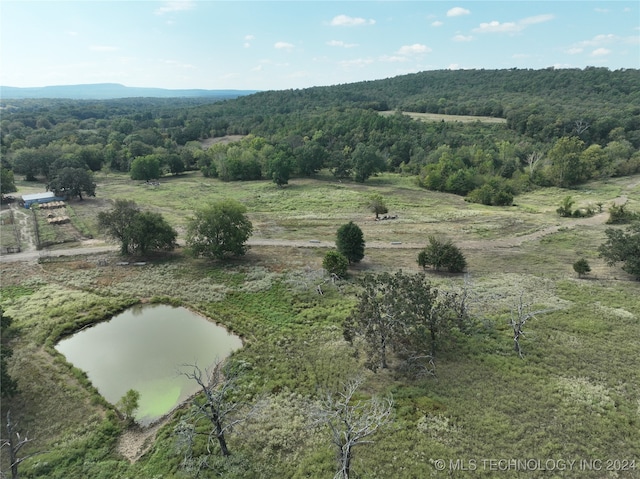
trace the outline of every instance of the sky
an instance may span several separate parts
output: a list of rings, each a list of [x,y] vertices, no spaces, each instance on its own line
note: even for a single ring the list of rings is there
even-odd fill
[[[640,68],[640,1],[604,0],[569,1],[565,0],[440,1],[290,0],[286,1],[204,0],[141,1],[117,0],[0,0],[0,85],[20,87],[98,83],[120,83],[127,86],[190,89],[286,90],[381,79],[420,71],[448,69],[565,68],[606,67],[610,69]]]

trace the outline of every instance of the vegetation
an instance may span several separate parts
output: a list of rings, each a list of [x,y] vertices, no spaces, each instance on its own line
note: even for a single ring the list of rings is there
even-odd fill
[[[340,252],[331,250],[326,253],[322,265],[323,267],[329,274],[337,276],[339,278],[345,278],[348,268],[349,263],[347,258]]]
[[[374,213],[377,220],[380,215],[388,214],[388,209],[381,194],[375,194],[371,196],[369,206],[370,210]]]
[[[605,229],[606,240],[598,249],[600,256],[604,258],[608,265],[613,266],[617,263],[622,262],[623,264],[622,269],[640,280],[640,222],[636,222],[628,227],[626,232],[620,229],[611,228]]]
[[[136,390],[130,389],[125,394],[118,402],[117,406],[121,414],[125,420],[129,425],[133,425],[135,422],[135,412],[138,410],[139,406],[140,393]]]
[[[202,256],[210,258],[221,259],[228,255],[244,255],[248,249],[246,243],[254,230],[251,222],[246,215],[246,207],[233,200],[224,200],[200,208],[195,212],[195,216],[189,221],[186,242],[192,253],[196,256]]]
[[[360,262],[364,256],[365,244],[363,232],[358,225],[357,225],[351,221],[348,223],[343,225],[338,229],[336,239],[336,245],[338,252],[348,259],[348,264]]]
[[[609,213],[609,217],[606,224],[628,224],[640,219],[640,214],[636,212],[630,211],[627,208],[627,203],[623,203],[618,205],[615,204],[610,207],[608,211]]]
[[[56,195],[68,198],[76,198],[83,199],[82,195],[83,191],[87,196],[95,196],[96,184],[93,178],[93,174],[89,171],[82,168],[72,168],[66,167],[56,171],[53,176],[48,186]]]
[[[637,424],[639,370],[630,358],[638,358],[638,318],[636,224],[606,227],[603,216],[558,220],[556,209],[569,194],[575,205],[626,204],[624,211],[637,211],[639,154],[638,71],[591,68],[583,70],[438,71],[350,85],[282,92],[265,92],[229,101],[138,99],[100,101],[2,100],[3,116],[0,126],[2,167],[12,172],[19,194],[41,191],[63,167],[93,171],[98,196],[70,202],[78,225],[100,242],[99,212],[110,213],[118,199],[132,201],[143,211],[161,214],[184,245],[193,211],[230,199],[243,206],[253,232],[242,257],[212,263],[191,257],[179,246],[172,255],[151,258],[144,267],[121,267],[116,253],[59,256],[55,244],[33,261],[1,262],[0,304],[11,319],[7,370],[18,385],[14,396],[2,399],[2,418],[10,408],[16,432],[28,431],[30,440],[19,453],[21,478],[187,477],[198,470],[201,477],[331,477],[346,464],[351,476],[396,478],[436,476],[436,458],[447,463],[497,457],[583,460],[636,458],[640,440]],[[130,455],[119,445],[131,433],[83,372],[69,365],[53,346],[63,337],[140,302],[162,302],[187,306],[241,336],[245,345],[230,358],[244,368],[227,400],[237,406],[230,419],[244,418],[223,436],[230,455],[224,456],[211,418],[193,414],[208,401],[205,391],[173,413],[146,442],[149,447]],[[350,221],[367,237],[367,253],[345,278],[328,280],[322,268],[337,229]],[[427,237],[453,238],[469,266],[467,275],[444,275],[415,263]],[[341,418],[358,418],[354,405],[381,426],[347,454],[350,443],[333,439],[350,428]],[[130,179],[133,160],[156,154],[161,176],[152,184]],[[384,367],[368,350],[381,347],[367,318],[392,322]],[[594,478],[635,475],[628,461],[615,470],[556,471],[569,477]],[[368,200],[378,193],[398,219],[375,223]],[[358,182],[358,159],[384,160],[384,167]],[[590,281],[578,281],[570,265],[583,257],[596,272]],[[34,232],[22,227],[30,211],[13,209],[25,251]],[[287,188],[280,188],[273,174],[280,158],[290,166]],[[463,478],[494,477],[495,470],[448,471]],[[458,121],[452,114],[483,115],[500,121]],[[412,118],[402,112],[438,114],[437,120]],[[341,408],[354,376],[362,381]],[[9,472],[11,460],[3,447],[2,470]],[[538,471],[518,471],[519,477],[539,477]],[[379,422],[375,410],[391,413]]]
[[[2,398],[8,398],[14,395],[17,391],[17,381],[9,375],[8,365],[8,361],[11,357],[13,353],[12,349],[9,344],[10,335],[9,330],[12,322],[12,318],[6,315],[0,306],[0,325],[1,329],[0,340],[0,382],[1,386],[0,391]]]
[[[445,240],[439,239],[434,236],[428,237],[429,243],[418,255],[417,262],[424,270],[428,267],[433,267],[437,272],[444,268],[451,273],[460,273],[464,271],[467,266],[466,258],[459,248],[453,244],[451,240]]]
[[[591,271],[591,268],[587,260],[583,258],[582,258],[573,263],[573,267],[574,271],[578,274],[579,277],[583,277]]]
[[[114,208],[110,211],[98,213],[98,224],[109,236],[119,241],[121,245],[120,250],[122,255],[132,254],[137,255],[143,255],[152,251],[172,250],[176,244],[177,233],[164,219],[159,213],[141,211],[137,204],[130,200],[116,200]]]
[[[6,195],[17,191],[15,184],[13,171],[7,168],[1,167],[0,170],[0,193],[3,197]]]

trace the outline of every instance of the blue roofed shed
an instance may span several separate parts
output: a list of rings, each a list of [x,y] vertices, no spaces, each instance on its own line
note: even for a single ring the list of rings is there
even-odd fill
[[[55,196],[54,192],[44,192],[42,193],[30,194],[22,196],[25,208],[29,209],[31,205],[35,203],[41,204],[50,202],[55,201],[63,201],[65,198]]]

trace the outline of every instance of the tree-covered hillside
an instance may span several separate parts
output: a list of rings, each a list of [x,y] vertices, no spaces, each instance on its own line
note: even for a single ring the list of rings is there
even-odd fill
[[[138,178],[141,163],[148,166],[144,179],[198,169],[206,176],[219,177],[226,181],[270,178],[281,186],[294,176],[310,176],[322,169],[330,169],[335,176],[363,182],[382,170],[414,175],[425,188],[465,195],[470,201],[502,205],[511,204],[514,195],[541,186],[572,186],[594,178],[622,176],[640,171],[640,77],[637,70],[610,71],[601,67],[582,70],[490,70],[430,71],[382,80],[310,89],[263,92],[226,101],[206,99],[136,99],[93,101],[51,100],[4,100],[1,136],[3,170],[33,180],[40,177],[53,184],[62,168],[94,170],[132,171],[132,178]],[[402,115],[400,111],[502,117],[505,124],[445,122],[421,122]],[[204,149],[200,141],[227,135],[252,135],[245,141]],[[397,113],[380,115],[383,110]]]

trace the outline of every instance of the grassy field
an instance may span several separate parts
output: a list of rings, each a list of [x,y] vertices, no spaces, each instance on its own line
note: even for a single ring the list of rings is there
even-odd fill
[[[483,123],[495,123],[497,124],[506,123],[506,119],[502,118],[482,116],[458,115],[454,115],[430,113],[402,112],[406,115],[414,119],[424,121],[437,121],[469,123],[477,121]],[[384,111],[380,114],[388,116],[395,114],[395,111]]]
[[[14,321],[10,371],[19,381],[20,395],[2,403],[3,418],[8,408],[34,440],[24,451],[43,452],[21,464],[21,477],[159,478],[188,477],[179,467],[182,456],[173,430],[185,411],[180,411],[161,428],[148,452],[132,464],[119,451],[127,432],[82,372],[71,367],[52,347],[61,337],[138,302],[156,301],[184,305],[204,314],[243,337],[245,347],[233,356],[250,366],[238,393],[250,404],[260,406],[252,418],[229,434],[230,460],[216,462],[219,477],[274,478],[333,477],[334,455],[327,430],[313,426],[310,414],[319,386],[333,387],[356,372],[366,374],[363,395],[393,393],[396,413],[392,424],[355,452],[353,470],[365,478],[486,477],[640,478],[640,285],[618,268],[609,268],[597,255],[597,246],[603,242],[606,215],[580,220],[559,218],[554,211],[568,194],[580,205],[603,203],[605,207],[623,195],[632,211],[640,209],[640,176],[593,183],[575,190],[545,189],[515,198],[517,207],[495,208],[467,203],[457,196],[424,191],[408,177],[381,175],[364,184],[340,183],[329,177],[293,180],[285,189],[268,182],[224,183],[192,173],[162,180],[159,187],[150,187],[116,174],[98,174],[97,197],[70,203],[78,224],[100,241],[94,216],[117,198],[127,198],[161,214],[182,233],[193,207],[211,199],[234,198],[247,205],[257,239],[334,241],[336,228],[351,219],[362,227],[368,247],[363,262],[352,268],[349,280],[334,284],[322,275],[321,262],[326,249],[283,245],[253,246],[245,257],[222,264],[188,258],[180,250],[136,268],[119,267],[117,255],[54,257],[35,263],[2,263],[1,304]],[[436,377],[409,380],[391,370],[368,374],[343,338],[341,324],[355,303],[353,280],[365,272],[405,270],[417,273],[416,252],[431,234],[447,236],[460,245],[468,260],[473,312],[477,322],[473,335],[455,337],[438,358]],[[515,355],[508,319],[520,296],[536,310],[549,310],[526,323],[523,360]],[[395,220],[376,221],[366,205],[369,194],[382,193]],[[427,272],[432,282],[442,288],[460,288],[464,278]],[[584,256],[594,271],[585,279],[577,279],[571,263]],[[519,467],[498,466],[497,460],[520,460]]]

